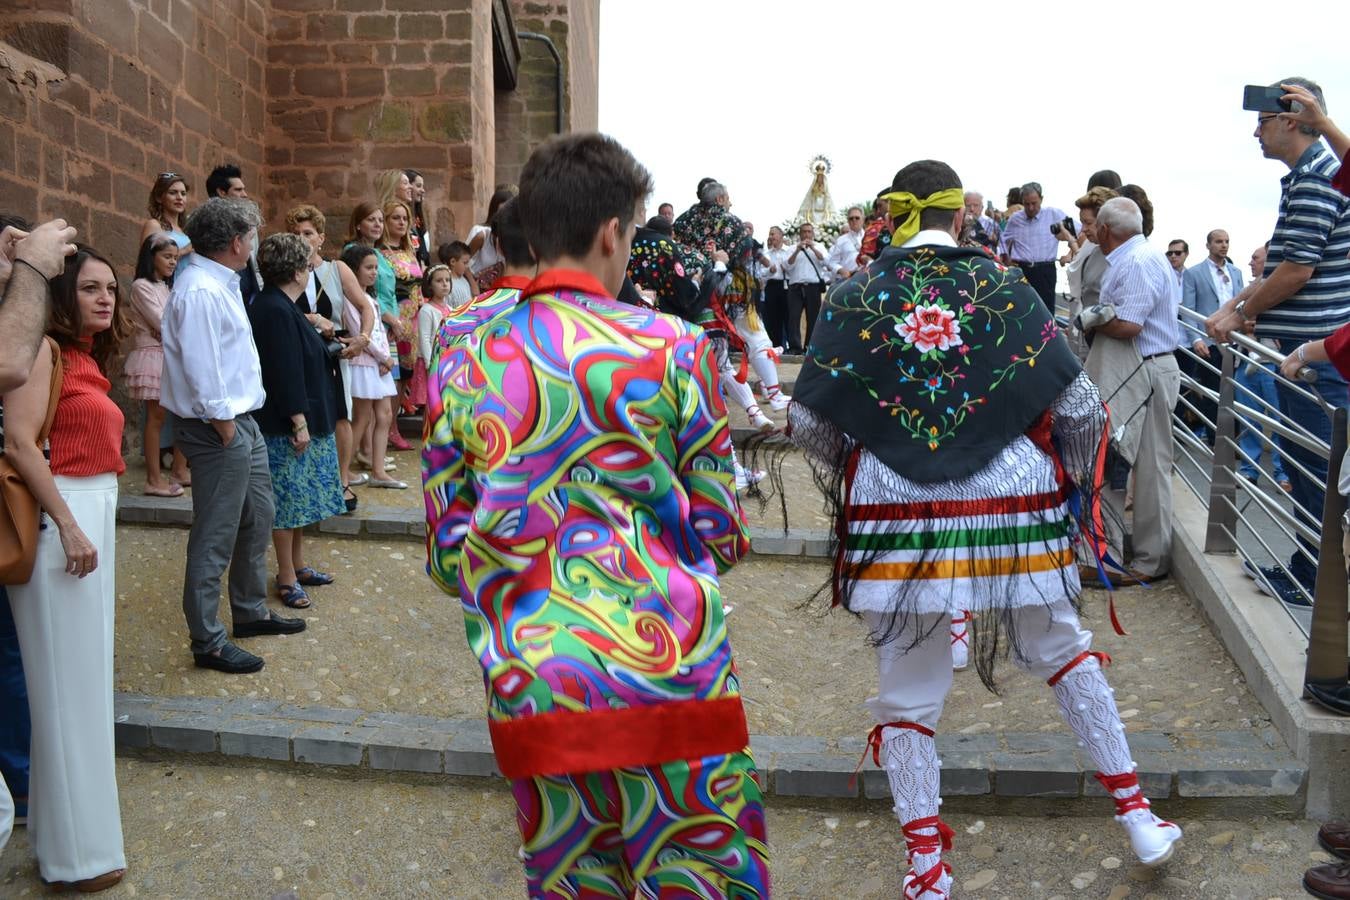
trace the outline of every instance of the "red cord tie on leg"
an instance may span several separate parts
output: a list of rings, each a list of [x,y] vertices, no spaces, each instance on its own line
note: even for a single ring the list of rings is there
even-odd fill
[[[902,830],[906,843],[912,872],[914,856],[919,855],[930,855],[951,850],[954,831],[936,815],[902,823]],[[929,893],[945,897],[938,885],[942,878],[951,872],[950,863],[942,862],[921,874],[914,871],[914,881],[909,884],[911,889],[917,888],[917,892],[912,894],[906,891],[906,897],[917,898]],[[930,828],[936,831],[932,834],[923,834],[918,832]]]
[[[1090,657],[1095,657],[1103,669],[1108,667],[1112,661],[1108,653],[1097,651],[1084,651],[1076,656],[1047,680],[1047,684],[1053,687],[1064,677],[1077,666]]]
[[[915,730],[929,737],[934,737],[934,731],[918,723],[903,721],[895,721],[876,725],[869,731],[866,745],[849,782],[850,790],[856,784],[856,780],[865,762],[869,748],[871,751],[874,763],[879,768],[883,768],[880,759],[880,751],[883,743],[882,733],[885,728],[897,728]]]
[[[1109,775],[1099,772],[1094,776],[1112,796],[1116,806],[1116,815],[1122,816],[1131,811],[1141,809],[1150,809],[1150,802],[1142,795],[1136,772],[1131,772],[1114,775]],[[1134,792],[1122,798],[1114,796],[1117,791],[1133,790]]]

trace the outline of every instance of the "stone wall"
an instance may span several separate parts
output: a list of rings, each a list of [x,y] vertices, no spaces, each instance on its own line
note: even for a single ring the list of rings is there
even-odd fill
[[[549,35],[564,62],[563,132],[597,129],[599,0],[575,0],[547,3],[530,0],[511,0],[517,30]],[[496,182],[518,182],[519,173],[533,148],[556,132],[555,104],[557,93],[554,62],[545,45],[535,40],[520,40],[519,84],[514,92],[500,91],[496,96]]]
[[[235,161],[255,180],[261,168],[264,121],[263,59],[267,16],[265,0],[5,0],[9,9],[0,23],[0,210],[27,216],[64,216],[79,228],[82,239],[128,267],[133,264],[154,174],[170,170],[188,176],[194,203],[203,197],[205,174],[222,161]]]
[[[362,199],[373,198],[373,180],[383,169],[416,168],[424,174],[434,241],[467,231],[476,209],[486,205],[494,163],[490,0],[272,0],[273,13],[269,19],[266,76],[267,99],[265,215],[278,223],[288,207],[303,198],[316,204],[333,220],[327,227],[331,244],[342,242],[350,209]]]

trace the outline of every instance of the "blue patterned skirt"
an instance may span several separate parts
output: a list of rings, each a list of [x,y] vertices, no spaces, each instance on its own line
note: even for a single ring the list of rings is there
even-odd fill
[[[304,454],[297,455],[288,436],[264,436],[272,479],[275,507],[274,530],[303,527],[346,512],[339,472],[335,435],[314,436]]]

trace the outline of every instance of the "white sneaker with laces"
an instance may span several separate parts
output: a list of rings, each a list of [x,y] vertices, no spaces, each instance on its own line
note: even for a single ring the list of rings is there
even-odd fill
[[[771,410],[778,412],[786,410],[792,401],[792,397],[779,391],[773,394],[768,400]]]

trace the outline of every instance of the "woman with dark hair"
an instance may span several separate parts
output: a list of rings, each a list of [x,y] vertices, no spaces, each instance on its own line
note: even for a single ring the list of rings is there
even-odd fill
[[[266,444],[276,509],[272,533],[278,566],[276,582],[279,597],[287,607],[298,609],[312,605],[303,587],[332,584],[334,578],[303,563],[302,536],[304,527],[345,512],[335,436],[339,398],[331,388],[329,358],[325,344],[295,303],[306,290],[312,248],[303,238],[286,232],[265,237],[258,250],[258,263],[265,286],[248,305],[248,316],[258,351],[265,401],[253,415]]]
[[[52,307],[47,331],[49,348],[39,352],[27,383],[5,396],[6,455],[43,510],[35,565],[29,583],[10,587],[9,596],[24,661],[32,720],[29,809],[31,841],[43,881],[88,892],[111,888],[126,872],[114,757],[113,682],[117,477],[126,470],[121,455],[123,414],[110,398],[107,371],[127,328],[112,264],[95,251],[82,245],[51,284]],[[48,410],[57,358],[62,368],[55,409]],[[50,414],[49,461],[37,442]]]
[[[1089,193],[1095,188],[1099,187],[1108,189],[1112,191],[1117,191],[1122,185],[1122,178],[1113,170],[1105,169],[1095,172],[1089,179],[1087,185],[1087,189]]]
[[[1154,207],[1143,188],[1134,184],[1125,184],[1118,188],[1118,194],[1131,200],[1138,206],[1142,215],[1142,233],[1145,238],[1149,237],[1153,231],[1154,225]]]
[[[171,172],[165,172],[158,175],[150,190],[147,209],[149,217],[143,225],[141,236],[141,242],[156,232],[166,232],[172,237],[181,255],[191,252],[190,242],[181,227],[186,216],[187,200],[190,189],[185,177]]]
[[[403,172],[409,180],[410,190],[410,204],[413,217],[411,235],[417,257],[424,270],[428,268],[431,263],[429,231],[427,225],[429,218],[426,214],[424,204],[426,192],[425,181],[421,173],[413,169],[407,169]]]
[[[160,324],[179,256],[178,245],[167,232],[153,232],[143,241],[137,262],[131,293],[129,320],[132,328],[132,348],[124,364],[123,371],[130,398],[146,402],[143,436],[143,450],[146,467],[145,495],[165,497],[182,496],[187,471],[186,459],[176,448],[173,453],[173,476],[164,479],[161,468],[162,434],[166,414],[159,402],[163,352],[160,340]]]
[[[369,442],[362,445],[367,467],[371,469],[369,486],[402,489],[407,487],[406,483],[390,478],[387,473],[387,437],[393,413],[389,398],[397,396],[397,387],[391,374],[398,362],[392,355],[385,329],[377,326],[372,332],[370,342],[361,353],[351,359],[352,427],[358,440],[365,434]],[[381,256],[372,248],[359,244],[352,244],[343,252],[341,260],[355,275],[358,285],[369,297],[374,288]],[[349,316],[355,305],[349,303],[347,307]]]
[[[483,223],[475,225],[470,231],[467,240],[470,250],[473,254],[470,269],[479,285],[490,285],[499,276],[503,262],[497,250],[492,237],[491,223],[500,207],[519,193],[518,187],[512,184],[498,185],[491,198],[486,216]]]

